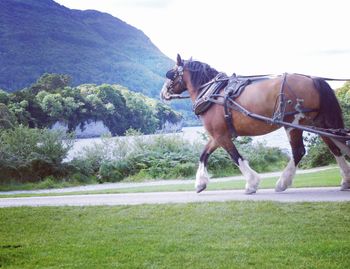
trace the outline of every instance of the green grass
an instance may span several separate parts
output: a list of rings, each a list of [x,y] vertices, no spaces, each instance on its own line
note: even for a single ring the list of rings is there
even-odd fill
[[[46,189],[61,188],[78,186],[82,184],[76,181],[63,181],[53,180],[53,179],[49,177],[39,182],[28,182],[22,183],[14,181],[12,181],[0,184],[0,191],[5,191],[24,190],[33,190]],[[87,183],[96,184],[97,184],[97,181],[95,181],[91,180],[91,181]]]
[[[228,203],[214,203],[104,207],[80,207],[4,208],[0,209],[0,268],[202,268],[349,268],[350,260],[350,203],[296,203],[291,204],[267,202],[232,202]]]
[[[194,185],[193,180],[187,183],[174,185],[156,186],[148,186],[128,188],[91,191],[74,192],[66,193],[35,194],[0,195],[0,198],[13,197],[45,196],[66,195],[93,194],[123,193],[148,192],[190,191],[194,190]],[[322,171],[296,175],[292,187],[323,187],[340,186],[341,177],[340,176],[339,168],[330,168],[330,169]],[[208,186],[208,190],[219,190],[244,189],[245,184],[245,180],[233,180],[225,182],[211,182]],[[274,188],[278,177],[262,178],[260,188]]]
[[[333,168],[328,170],[306,174],[300,174],[295,177],[292,187],[323,187],[340,186],[341,176],[340,178],[339,168]],[[185,191],[194,190],[194,185],[193,181],[186,184],[171,185],[159,186],[153,186],[139,187],[120,189],[102,190],[98,191],[80,192],[74,194],[84,194],[91,193],[89,194],[106,193],[122,193],[145,192]],[[244,189],[246,181],[244,180],[231,180],[233,181],[219,182],[213,182],[208,184],[207,190],[219,190]],[[265,178],[261,180],[260,188],[274,188],[278,177],[272,177],[270,178]]]

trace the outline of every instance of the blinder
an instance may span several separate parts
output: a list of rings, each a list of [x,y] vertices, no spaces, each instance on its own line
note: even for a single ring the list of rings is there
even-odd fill
[[[174,80],[176,76],[176,72],[174,70],[170,70],[166,73],[166,77],[171,80]]]
[[[174,71],[174,69],[170,70],[166,73],[166,77],[171,80],[173,81],[179,76],[181,76],[182,78],[183,72],[183,68],[182,66],[178,66]]]
[[[175,69],[170,70],[166,73],[166,77],[171,81],[170,87],[168,89],[170,93],[173,93],[173,88],[174,86],[180,84],[182,87],[183,85],[183,66],[177,66],[177,68]],[[174,81],[177,79],[178,79],[176,82]]]

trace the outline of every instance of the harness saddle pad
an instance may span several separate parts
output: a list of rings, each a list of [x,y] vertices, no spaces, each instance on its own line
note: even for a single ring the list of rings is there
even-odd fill
[[[227,80],[217,80],[218,76],[214,79],[214,81],[207,84],[203,87],[195,102],[193,106],[193,110],[196,115],[199,115],[203,113],[209,109],[213,103],[213,96],[217,95],[227,84]]]
[[[194,114],[199,115],[203,113],[209,109],[213,103],[219,103],[216,98],[220,97],[224,98],[225,101],[227,97],[234,99],[238,97],[243,91],[246,86],[250,84],[250,79],[238,77],[235,75],[229,77],[221,72],[217,77],[215,77],[213,81],[204,86],[196,100],[193,106]],[[224,88],[225,88],[224,92],[224,96],[218,93]],[[224,104],[223,102],[220,104]]]

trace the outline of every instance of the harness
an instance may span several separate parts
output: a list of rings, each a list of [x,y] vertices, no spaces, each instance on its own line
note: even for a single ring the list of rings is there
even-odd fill
[[[235,99],[240,96],[246,87],[248,85],[275,77],[271,75],[245,76],[238,76],[234,74],[230,77],[223,73],[219,73],[214,79],[203,85],[199,89],[200,92],[195,101],[193,107],[194,113],[198,116],[207,111],[214,103],[223,105],[225,115],[224,115],[226,123],[230,132],[233,137],[237,137],[237,133],[234,127],[233,123],[231,110],[237,111],[251,117],[255,117],[255,114],[250,112],[236,102]],[[317,111],[315,110],[302,107],[303,100],[296,98],[297,102],[295,106],[295,111],[291,112],[286,112],[286,108],[287,104],[290,104],[290,100],[286,100],[284,90],[286,86],[287,86],[291,93],[295,95],[287,83],[286,80],[288,74],[284,73],[282,76],[282,81],[279,95],[277,99],[272,117],[265,121],[266,123],[273,124],[279,124],[287,116],[295,115],[300,113],[302,114]],[[223,93],[220,93],[222,89],[224,89]]]
[[[271,75],[243,76],[236,76],[235,74],[230,77],[223,73],[219,73],[215,78],[201,86],[199,89],[200,92],[195,101],[193,107],[195,114],[198,115],[205,113],[210,108],[212,104],[219,104],[224,106],[225,117],[226,123],[231,134],[235,138],[237,134],[233,124],[231,109],[239,112],[246,116],[272,125],[283,126],[286,128],[293,128],[344,141],[350,147],[350,130],[346,129],[328,129],[312,126],[308,126],[296,124],[294,122],[290,123],[284,120],[286,116],[296,116],[305,117],[305,113],[314,112],[318,112],[318,109],[311,109],[303,107],[304,100],[298,98],[287,82],[288,72],[282,75],[282,81],[279,94],[276,100],[275,106],[271,118],[258,114],[249,111],[234,100],[244,91],[246,86],[256,82],[281,76]],[[169,98],[181,99],[191,97],[174,93],[172,88],[176,85],[184,86],[183,77],[183,66],[177,70],[172,70],[167,73],[167,78],[171,80],[172,84],[167,87],[170,94]],[[286,112],[287,105],[292,105],[292,100],[286,100],[285,88],[288,88],[290,94],[294,95],[296,103],[294,107],[294,111]],[[314,79],[316,78],[331,81],[350,81],[350,79],[340,79],[317,77],[300,74],[295,74]],[[174,82],[177,77],[179,81]]]

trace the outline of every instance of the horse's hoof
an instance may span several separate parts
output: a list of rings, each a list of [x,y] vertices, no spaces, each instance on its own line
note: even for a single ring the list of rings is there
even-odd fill
[[[287,188],[286,187],[282,187],[276,186],[275,188],[275,192],[282,192],[286,190]]]
[[[256,193],[256,189],[251,189],[249,188],[245,190],[245,194],[252,195],[250,194],[255,194]]]
[[[207,185],[205,184],[201,184],[196,187],[196,192],[199,193],[206,189]]]
[[[288,187],[289,186],[281,186],[280,184],[276,184],[275,188],[275,192],[281,192],[285,191]]]
[[[343,191],[345,191],[350,190],[350,183],[348,182],[343,182],[341,185],[341,186],[340,190]]]

